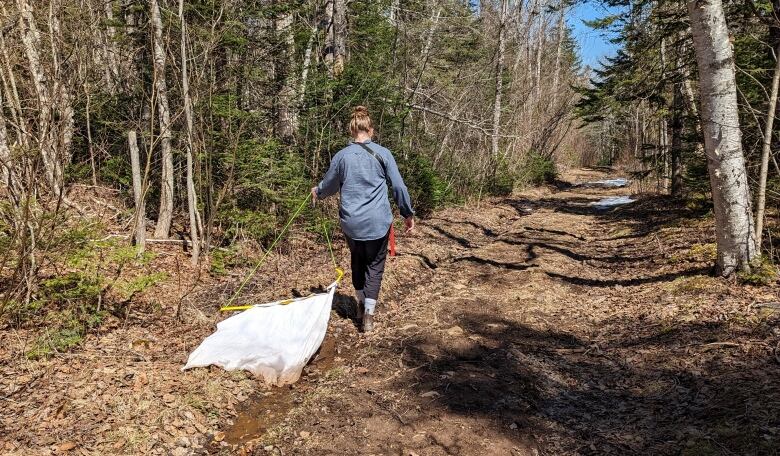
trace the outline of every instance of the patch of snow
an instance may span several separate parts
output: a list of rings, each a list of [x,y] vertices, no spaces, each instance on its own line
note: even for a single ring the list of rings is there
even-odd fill
[[[607,197],[602,199],[598,201],[591,202],[589,205],[594,207],[598,209],[608,209],[614,207],[631,203],[637,201],[628,196],[617,196],[615,197]]]
[[[627,178],[615,178],[614,179],[610,179],[588,182],[582,185],[587,186],[598,187],[619,188],[628,186],[630,182]]]

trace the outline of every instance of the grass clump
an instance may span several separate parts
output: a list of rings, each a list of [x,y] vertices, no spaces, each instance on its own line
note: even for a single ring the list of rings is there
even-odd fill
[[[77,327],[67,327],[49,330],[45,333],[37,338],[33,345],[33,348],[26,353],[26,357],[31,360],[43,359],[59,352],[65,352],[78,345],[82,340],[84,336],[84,332],[81,328]]]
[[[253,260],[248,255],[243,255],[239,252],[237,247],[234,245],[229,248],[221,248],[212,250],[210,256],[210,272],[215,275],[227,275],[229,270],[234,268],[250,266],[254,264]]]
[[[668,285],[668,290],[674,294],[682,295],[689,294],[695,294],[715,289],[720,285],[719,280],[710,276],[698,275],[697,276],[685,277],[681,277],[676,279]]]
[[[751,264],[750,271],[742,271],[737,274],[740,283],[760,286],[764,286],[772,284],[776,282],[778,278],[778,273],[777,268],[768,257],[762,256],[755,260]]]
[[[691,246],[689,252],[692,257],[697,260],[712,262],[716,260],[717,256],[717,248],[715,243],[711,243],[699,244],[698,243]]]

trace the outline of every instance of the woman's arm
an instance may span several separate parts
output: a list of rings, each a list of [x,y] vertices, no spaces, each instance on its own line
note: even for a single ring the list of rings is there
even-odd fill
[[[332,160],[329,168],[322,180],[317,186],[312,189],[312,195],[315,200],[325,198],[334,194],[340,190],[341,182],[341,154],[336,154]]]
[[[401,175],[396,162],[392,154],[387,154],[389,158],[386,163],[387,167],[387,175],[393,190],[393,196],[400,210],[401,216],[407,219],[414,216],[414,211],[412,207],[410,195]]]

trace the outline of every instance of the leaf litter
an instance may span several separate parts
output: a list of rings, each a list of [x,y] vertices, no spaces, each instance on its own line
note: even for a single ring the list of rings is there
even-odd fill
[[[216,309],[235,288],[241,274],[215,276],[185,269],[186,259],[174,248],[161,246],[157,269],[185,271],[137,297],[126,319],[107,323],[72,352],[32,362],[23,356],[34,333],[29,329],[0,331],[1,453],[6,454],[583,454],[775,454],[780,445],[779,324],[777,287],[752,287],[710,277],[710,259],[691,251],[691,245],[713,243],[712,221],[688,209],[672,209],[663,197],[639,196],[634,204],[605,212],[589,206],[589,202],[628,195],[629,189],[574,187],[565,191],[538,189],[471,207],[446,209],[420,224],[416,236],[399,238],[399,256],[390,260],[374,334],[359,335],[354,320],[354,302],[345,288],[337,298],[326,343],[296,386],[271,389],[247,375],[213,368],[179,372],[188,354],[223,316]],[[303,294],[332,280],[321,244],[297,236],[270,267],[277,274],[256,278],[246,299],[266,300],[294,292]],[[565,176],[572,181],[592,181],[605,177],[594,171],[574,171]],[[184,287],[188,287],[180,319],[174,318]],[[348,253],[341,242],[336,253],[345,266]]]

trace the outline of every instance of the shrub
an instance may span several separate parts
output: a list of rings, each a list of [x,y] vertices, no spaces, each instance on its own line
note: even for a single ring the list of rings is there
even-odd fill
[[[505,196],[511,194],[514,189],[517,180],[517,176],[509,167],[506,159],[502,157],[499,161],[496,166],[495,172],[488,182],[486,189],[488,194],[496,196]]]
[[[453,196],[450,188],[447,184],[435,170],[431,161],[425,156],[421,154],[410,153],[407,158],[397,157],[400,171],[409,190],[412,201],[418,214],[425,215],[453,200]]]
[[[553,158],[534,151],[530,151],[525,160],[522,166],[521,178],[523,184],[530,185],[541,185],[545,183],[549,183],[555,180],[558,174],[555,162]]]

